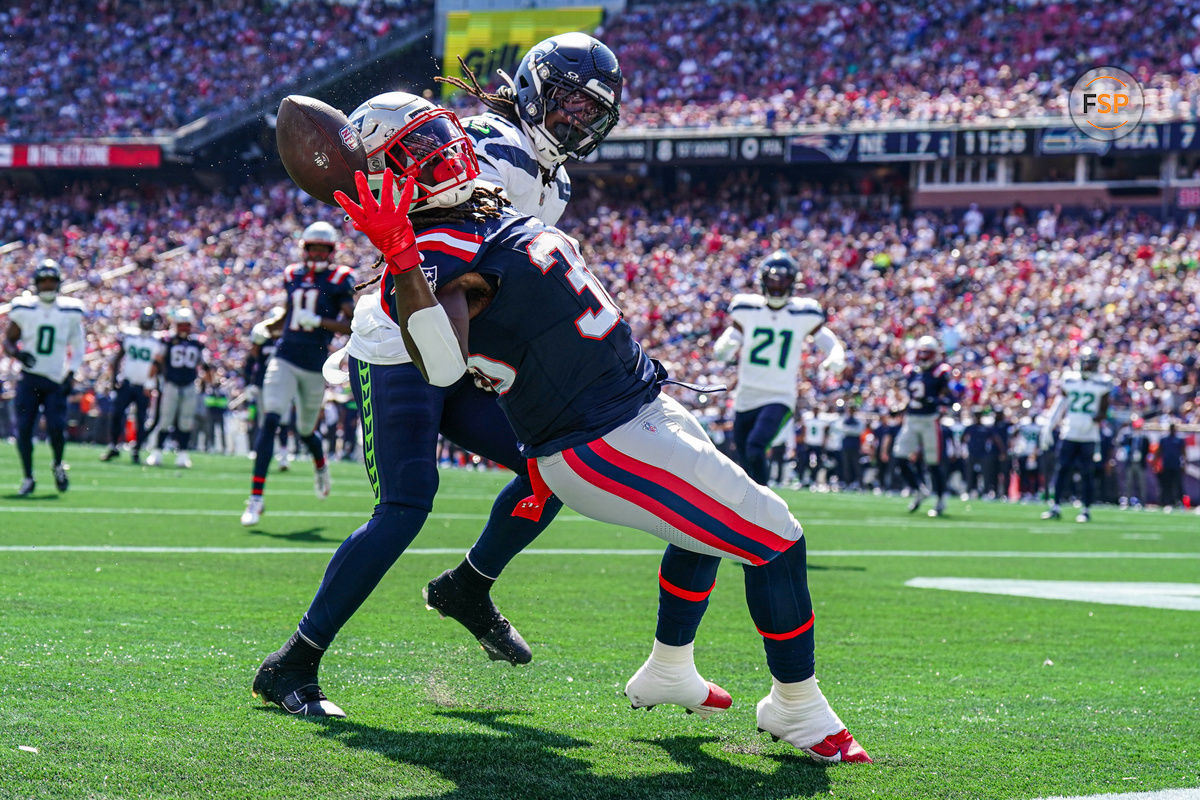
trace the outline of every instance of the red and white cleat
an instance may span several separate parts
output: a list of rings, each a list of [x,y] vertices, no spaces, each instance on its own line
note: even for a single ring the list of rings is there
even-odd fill
[[[644,664],[627,683],[625,693],[634,708],[652,708],[657,705],[671,704],[681,706],[689,713],[697,714],[702,718],[730,709],[732,702],[730,695],[722,688],[714,683],[704,680],[693,667],[678,676],[666,676],[648,664]]]
[[[871,758],[844,727],[837,733],[828,736],[820,742],[809,747],[801,747],[801,751],[819,761],[830,763],[873,763]]]

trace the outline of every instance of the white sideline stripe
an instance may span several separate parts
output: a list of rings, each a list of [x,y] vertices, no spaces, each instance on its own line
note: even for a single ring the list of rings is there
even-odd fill
[[[1200,788],[1183,788],[1147,792],[1115,793],[1071,797],[1057,796],[1036,799],[1040,800],[1200,800]]]
[[[917,577],[904,582],[908,587],[1012,596],[1048,600],[1059,600],[1174,610],[1200,611],[1200,583],[1109,582],[999,579],[984,579],[947,577],[933,578]]]
[[[0,507],[0,513],[116,515],[227,517],[233,519],[240,513],[235,509],[164,509],[103,507],[73,508],[36,508],[24,506]],[[322,510],[300,511],[275,511],[268,506],[264,515],[273,518],[304,518],[309,519],[332,518],[344,518],[365,519],[370,516],[370,509],[366,508],[359,511],[328,511]],[[487,514],[443,513],[430,513],[428,520],[455,520],[484,521],[491,517]],[[565,515],[556,518],[555,522],[572,522],[591,521],[586,518],[576,515]]]
[[[839,550],[810,550],[807,556],[821,558],[846,557],[986,558],[1062,559],[1200,559],[1200,553],[1063,552],[971,551]],[[195,547],[95,545],[0,545],[0,552],[91,552],[237,554],[331,554],[335,549],[306,547]],[[541,548],[530,548],[521,552],[532,555],[602,555],[625,556],[662,556],[663,549]],[[462,554],[465,548],[409,548],[406,553],[420,555]]]

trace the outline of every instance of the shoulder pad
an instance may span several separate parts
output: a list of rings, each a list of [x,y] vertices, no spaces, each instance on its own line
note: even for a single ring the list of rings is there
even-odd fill
[[[442,253],[472,262],[482,247],[485,238],[481,234],[451,226],[441,226],[425,230],[416,235],[416,243],[421,254]]]
[[[10,304],[12,308],[32,309],[36,307],[38,301],[37,298],[27,295],[22,295],[13,299]]]
[[[1062,373],[1061,378],[1062,382],[1074,381],[1078,381],[1082,379],[1081,373],[1074,371],[1066,371]]]
[[[736,294],[730,304],[729,308],[729,312],[746,309],[762,309],[765,305],[765,300],[761,295],[753,294]]]
[[[823,319],[825,315],[820,305],[815,299],[809,298],[797,298],[793,297],[789,301],[787,308],[789,313],[800,314],[811,314],[820,315]]]
[[[932,374],[936,377],[941,377],[949,374],[951,372],[949,365],[943,362],[939,364],[933,369]]]
[[[56,300],[57,306],[61,309],[83,311],[84,307],[83,303],[79,300],[75,298],[59,296]]]
[[[913,374],[916,370],[916,366],[913,364],[905,364],[903,368],[903,373],[905,376],[909,376]]]
[[[346,266],[340,265],[335,267],[329,283],[336,285],[343,283],[347,278],[351,278],[353,274],[353,268]]]
[[[296,263],[286,266],[284,272],[285,281],[290,281],[294,279],[297,271],[302,265]]]

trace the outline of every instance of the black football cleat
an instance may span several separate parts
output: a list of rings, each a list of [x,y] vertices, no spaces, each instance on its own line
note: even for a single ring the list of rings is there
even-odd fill
[[[110,447],[105,452],[100,459],[102,462],[106,462],[119,458],[120,452],[116,447]]]
[[[61,493],[66,491],[69,487],[69,481],[67,473],[67,469],[62,463],[53,465],[53,473],[57,491]]]
[[[30,477],[25,477],[19,487],[18,494],[21,497],[31,496],[36,487],[36,483],[34,479]]]
[[[315,669],[291,667],[284,663],[284,656],[278,651],[266,657],[255,676],[252,687],[252,695],[266,703],[275,703],[291,714],[319,717],[346,718],[345,712],[327,698],[318,685]]]
[[[498,610],[487,592],[473,592],[463,586],[455,577],[452,570],[446,570],[421,590],[428,609],[437,611],[442,617],[451,617],[464,626],[475,637],[490,659],[518,665],[529,663],[532,658],[531,649],[522,636]]]

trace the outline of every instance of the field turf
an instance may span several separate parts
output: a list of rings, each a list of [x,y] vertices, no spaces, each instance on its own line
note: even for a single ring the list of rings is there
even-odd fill
[[[0,798],[771,798],[992,798],[1010,800],[1200,787],[1200,615],[1184,596],[1180,610],[906,586],[919,578],[1193,584],[1166,590],[1185,595],[1200,583],[1200,516],[1098,509],[1091,525],[1038,520],[1039,506],[952,502],[943,520],[908,515],[900,498],[784,492],[807,532],[821,687],[876,764],[822,768],[755,730],[754,706],[770,687],[760,640],[744,607],[740,566],[724,564],[696,645],[700,671],[733,694],[733,709],[704,721],[673,708],[633,712],[620,690],[650,649],[655,619],[659,539],[597,524],[567,512],[504,574],[493,595],[533,646],[534,663],[521,668],[490,662],[462,628],[425,610],[418,591],[427,580],[456,562],[475,537],[505,476],[497,472],[443,471],[438,506],[420,536],[334,643],[322,666],[322,686],[350,719],[324,722],[296,718],[251,699],[249,687],[258,662],[292,633],[335,546],[367,516],[373,503],[361,465],[334,463],[334,495],[323,503],[312,496],[309,465],[270,475],[262,524],[246,530],[237,522],[249,483],[249,460],[198,455],[190,472],[98,463],[99,450],[69,447],[72,487],[63,497],[54,492],[44,445],[36,448],[39,488],[32,499],[14,496],[19,474],[12,446],[0,449]]]

